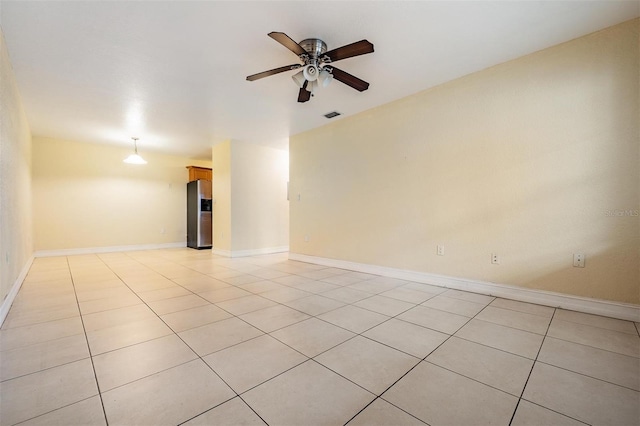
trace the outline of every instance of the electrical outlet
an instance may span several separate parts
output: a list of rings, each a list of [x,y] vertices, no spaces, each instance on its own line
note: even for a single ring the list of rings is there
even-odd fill
[[[297,201],[301,201],[301,194],[297,194]]]
[[[585,255],[582,253],[578,253],[573,255],[573,266],[575,267],[584,268],[585,266]]]
[[[494,264],[499,264],[500,262],[500,260],[498,254],[494,253],[492,253],[491,256],[491,263]]]
[[[304,237],[304,241],[307,242],[309,242],[309,235],[305,235]]]
[[[164,227],[160,229],[160,234],[164,234],[166,233],[166,229]]]
[[[444,245],[437,245],[437,255],[442,256],[444,256]]]

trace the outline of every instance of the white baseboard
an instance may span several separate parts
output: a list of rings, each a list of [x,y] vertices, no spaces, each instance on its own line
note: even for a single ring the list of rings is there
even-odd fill
[[[272,254],[287,252],[290,248],[287,246],[282,246],[280,247],[275,247],[256,249],[231,251],[227,250],[213,248],[212,250],[213,254],[219,255],[221,256],[234,258],[239,257],[243,257]]]
[[[22,285],[33,262],[34,258],[32,255],[27,261],[24,266],[19,275],[16,279],[5,299],[4,299],[0,308],[0,327],[6,318],[13,303]]]
[[[633,321],[640,322],[640,306],[632,304],[589,298],[539,290],[525,288],[508,285],[433,274],[415,271],[398,269],[374,265],[351,262],[342,260],[318,257],[295,253],[289,253],[289,259],[326,266],[339,268],[400,279],[454,289],[477,293],[525,302],[577,311],[587,313]]]
[[[51,250],[39,250],[34,253],[34,257],[42,257],[63,256],[88,254],[105,253],[129,251],[150,250],[158,249],[179,248],[186,247],[186,242],[177,242],[173,243],[151,244],[99,247],[82,248]]]

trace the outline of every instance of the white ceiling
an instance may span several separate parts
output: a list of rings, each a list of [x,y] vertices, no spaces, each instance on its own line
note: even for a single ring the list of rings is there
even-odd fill
[[[229,138],[286,148],[289,136],[328,123],[323,114],[336,110],[348,116],[474,72],[639,16],[638,1],[385,1],[294,1],[122,2],[105,1],[33,2],[1,0],[0,9],[1,25],[33,135],[81,141],[130,145],[132,136],[140,137],[139,150],[154,150],[209,159],[211,145]],[[298,90],[288,72],[253,82],[244,81],[247,75],[297,62],[296,56],[267,36],[270,31],[283,31],[297,41],[312,37],[324,39],[330,49],[366,38],[375,45],[375,53],[343,60],[338,67],[371,83],[370,90],[360,93],[336,81],[305,104],[296,103]]]

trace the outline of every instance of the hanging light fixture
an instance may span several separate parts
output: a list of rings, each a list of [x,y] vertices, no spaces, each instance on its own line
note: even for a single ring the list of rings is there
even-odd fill
[[[142,158],[138,153],[137,148],[137,140],[140,138],[133,137],[132,138],[134,142],[134,153],[130,155],[125,159],[122,161],[129,164],[147,164],[147,161]]]

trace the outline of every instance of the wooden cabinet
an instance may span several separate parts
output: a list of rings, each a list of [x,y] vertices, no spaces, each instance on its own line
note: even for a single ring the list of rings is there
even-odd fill
[[[197,180],[205,180],[212,181],[212,168],[207,168],[195,166],[186,166],[189,171],[189,182]]]

